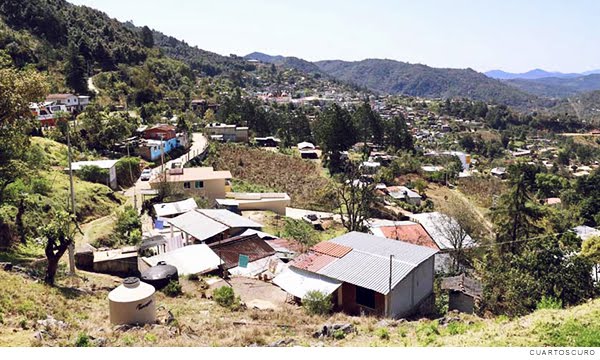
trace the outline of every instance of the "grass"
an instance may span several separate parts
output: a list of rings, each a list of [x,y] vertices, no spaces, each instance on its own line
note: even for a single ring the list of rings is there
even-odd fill
[[[121,279],[110,276],[78,271],[79,278],[59,277],[57,287],[51,288],[20,274],[0,271],[0,318],[3,324],[0,328],[0,346],[54,346],[95,345],[90,339],[99,338],[106,339],[106,346],[231,346],[266,345],[279,340],[293,338],[296,345],[313,346],[443,346],[600,346],[600,299],[567,309],[539,310],[527,316],[511,319],[504,317],[484,319],[464,314],[457,315],[458,320],[442,326],[437,320],[410,321],[382,327],[377,317],[353,317],[338,313],[327,316],[317,315],[307,316],[301,307],[285,304],[278,310],[265,311],[250,309],[234,312],[200,296],[202,291],[198,282],[180,278],[185,296],[171,298],[160,292],[155,293],[159,324],[133,328],[125,331],[117,329],[110,324],[107,297],[109,291],[119,285]],[[330,339],[314,339],[311,335],[326,323],[352,323],[358,332]],[[41,329],[33,327],[36,321],[49,315],[67,323],[68,327],[49,330],[50,335],[38,341],[32,335]],[[170,310],[176,319],[173,325],[165,325]]]

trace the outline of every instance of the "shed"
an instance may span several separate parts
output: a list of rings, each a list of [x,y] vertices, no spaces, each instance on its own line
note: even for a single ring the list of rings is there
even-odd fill
[[[196,201],[192,198],[188,198],[188,199],[176,202],[155,204],[153,206],[157,217],[171,217],[185,213],[198,207]]]
[[[458,276],[445,278],[442,280],[441,289],[450,291],[449,298],[449,311],[456,310],[466,313],[473,314],[475,304],[482,296],[482,285],[477,281],[468,277],[467,278],[464,273]]]
[[[183,247],[170,252],[165,253],[150,257],[143,258],[144,262],[151,266],[156,266],[159,262],[163,262],[166,264],[175,266],[178,270],[178,274],[183,276],[191,274],[203,274],[218,269],[221,263],[221,259],[205,244],[198,244]]]

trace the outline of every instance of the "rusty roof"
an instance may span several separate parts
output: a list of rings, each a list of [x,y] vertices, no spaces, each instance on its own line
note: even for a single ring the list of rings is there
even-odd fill
[[[316,272],[325,266],[329,264],[338,259],[338,258],[328,255],[315,252],[311,252],[302,254],[295,258],[290,264],[292,266],[300,269],[309,271]]]
[[[344,256],[349,253],[353,248],[346,246],[326,241],[327,242],[322,242],[315,245],[310,249],[321,254],[329,255],[336,258],[340,258]]]
[[[403,241],[416,245],[424,246],[439,250],[438,246],[421,224],[414,223],[416,224],[406,224],[394,226],[384,226],[379,228],[385,238]]]
[[[233,237],[208,245],[224,262],[224,268],[229,269],[238,266],[239,258],[240,255],[247,255],[250,262],[258,260],[275,254],[274,249],[268,245],[265,241],[255,234],[251,235]]]

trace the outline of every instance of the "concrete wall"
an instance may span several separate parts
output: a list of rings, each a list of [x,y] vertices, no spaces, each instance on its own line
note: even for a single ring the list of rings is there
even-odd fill
[[[471,297],[466,295],[461,292],[451,291],[449,297],[449,304],[448,311],[457,310],[466,313],[472,314],[474,310],[474,299]]]
[[[434,256],[422,263],[401,281],[387,296],[387,300],[389,304],[388,316],[395,318],[406,316],[416,311],[416,306],[433,293],[434,269]]]
[[[253,202],[244,203],[240,203],[238,207],[239,211],[252,210],[269,210],[281,215],[285,215],[286,211],[286,207],[288,207],[290,203],[290,199],[274,199],[265,201],[265,200]]]
[[[218,198],[224,198],[227,191],[225,179],[214,179],[210,180],[203,180],[203,188],[195,189],[195,181],[190,181],[190,189],[184,187],[184,182],[170,182],[171,186],[176,190],[180,191],[191,196],[195,196],[204,197],[209,199],[214,200]]]

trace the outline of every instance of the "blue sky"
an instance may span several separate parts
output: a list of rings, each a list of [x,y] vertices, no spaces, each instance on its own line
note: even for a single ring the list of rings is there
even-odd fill
[[[328,59],[359,60],[367,58],[386,58],[438,67],[471,68],[480,71],[499,69],[512,72],[522,72],[535,68],[565,72],[580,72],[600,68],[600,1],[592,0],[418,0],[365,0],[361,1],[323,0],[215,0],[211,1],[199,0],[67,0],[75,4],[85,5],[101,10],[122,21],[132,20],[136,25],[145,25],[204,49],[225,55],[234,54],[242,56],[254,51],[275,55],[297,56],[311,61]]]

